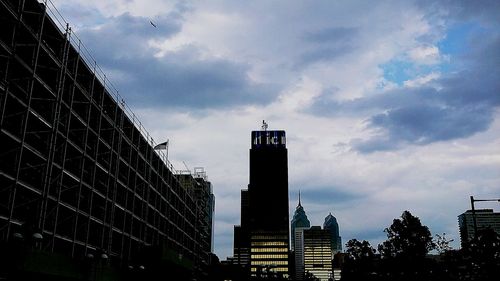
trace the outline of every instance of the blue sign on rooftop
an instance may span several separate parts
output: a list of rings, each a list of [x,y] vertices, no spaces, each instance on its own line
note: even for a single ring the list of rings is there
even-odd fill
[[[286,147],[286,138],[285,131],[281,130],[274,131],[270,131],[264,130],[266,131],[252,131],[251,138],[252,136],[252,148],[256,147],[269,146],[282,147]]]

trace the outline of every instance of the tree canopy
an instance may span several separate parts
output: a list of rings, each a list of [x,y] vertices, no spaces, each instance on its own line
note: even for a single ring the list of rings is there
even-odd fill
[[[348,257],[354,260],[371,259],[374,257],[376,250],[371,246],[369,242],[365,240],[361,241],[360,241],[356,239],[350,239],[346,244],[346,253],[350,256]]]
[[[427,280],[432,281],[436,280],[443,281],[471,281],[475,280],[488,281],[498,280],[500,273],[500,235],[490,228],[478,230],[475,238],[467,242],[463,248],[459,250],[452,249],[449,244],[453,239],[447,239],[446,234],[436,235],[435,244],[432,236],[427,226],[423,225],[418,217],[414,216],[408,211],[404,211],[400,218],[394,219],[392,224],[384,230],[387,234],[387,240],[378,246],[379,254],[377,254],[367,241],[349,240],[346,245],[346,252],[347,256],[342,271],[342,280],[349,281],[353,280],[376,281],[418,281]],[[426,256],[431,249],[436,249],[440,256]]]
[[[419,218],[413,215],[408,211],[404,211],[402,214],[400,219],[394,219],[392,225],[384,230],[387,234],[388,239],[377,247],[383,258],[393,257],[422,258],[431,250],[435,248],[429,228],[421,223]]]

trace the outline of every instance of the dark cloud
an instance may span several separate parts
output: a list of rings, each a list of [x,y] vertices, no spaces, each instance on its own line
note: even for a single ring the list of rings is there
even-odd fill
[[[211,108],[242,104],[261,104],[271,101],[278,92],[272,85],[264,85],[253,83],[248,76],[249,66],[222,59],[201,59],[200,52],[195,46],[186,46],[175,52],[171,52],[162,57],[155,57],[155,49],[149,45],[152,39],[165,39],[178,33],[182,26],[182,13],[174,12],[154,19],[133,16],[127,13],[107,20],[105,24],[96,28],[81,29],[78,33],[84,44],[88,46],[99,65],[103,68],[122,96],[126,98],[127,102],[136,106],[181,107]],[[149,22],[155,23],[156,28]]]
[[[295,66],[297,68],[309,65],[310,64],[320,62],[327,62],[347,54],[353,52],[355,48],[347,44],[340,43],[342,44],[333,45],[324,47],[316,48],[313,50],[305,52],[298,58],[298,62]]]
[[[342,203],[351,202],[357,199],[362,198],[362,196],[354,193],[343,191],[339,188],[333,185],[331,186],[320,187],[316,186],[311,189],[301,192],[301,200],[303,205],[306,206],[308,202],[316,204],[328,204],[337,202],[338,203]],[[295,194],[296,198],[291,198],[291,202],[296,202],[291,205],[296,205],[298,201],[298,193]],[[299,185],[308,186],[304,183]]]
[[[487,25],[500,23],[500,17],[498,16],[500,13],[500,1],[496,0],[484,0],[480,1],[470,0],[444,0],[440,1],[428,0],[416,1],[416,4],[424,9],[433,11],[440,10],[445,10],[447,15],[448,19],[459,21],[478,20]]]
[[[368,140],[364,140],[356,138],[351,140],[350,144],[353,148],[355,150],[362,153],[371,153],[377,151],[384,151],[393,150],[397,149],[401,147],[401,143],[393,140],[388,137],[389,136],[383,135],[378,135]]]
[[[486,130],[493,120],[492,115],[491,108],[480,106],[476,107],[450,108],[442,108],[435,106],[412,106],[392,110],[371,117],[369,123],[371,127],[383,128],[385,133],[383,135],[364,141],[358,141],[351,143],[355,149],[361,152],[370,152],[384,150],[391,150],[399,148],[403,144],[410,144],[423,145],[438,141],[443,141],[471,136],[476,133]]]
[[[309,113],[319,115],[336,117],[339,116],[354,116],[376,114],[391,108],[399,108],[409,106],[423,105],[425,104],[430,105],[440,103],[441,99],[436,89],[431,87],[419,87],[417,88],[408,88],[403,91],[400,89],[387,91],[382,93],[376,93],[369,96],[346,101],[337,101],[331,99],[332,91],[325,91],[315,99],[313,104],[310,108],[304,109]]]
[[[376,241],[382,241],[387,239],[387,237],[383,230],[384,230],[384,228],[389,226],[390,225],[386,226],[381,226],[380,229],[376,229],[364,230],[354,232],[350,231],[344,231],[343,235],[343,241],[344,245],[351,239],[365,240],[369,241],[372,247],[376,249],[378,245]]]
[[[500,64],[500,36],[490,38],[472,38],[469,47],[470,51],[458,58],[464,70],[449,74],[433,81],[432,86],[423,86],[412,88],[401,88],[346,102],[339,102],[328,100],[327,93],[318,98],[314,105],[307,110],[316,114],[341,115],[359,115],[360,113],[371,116],[366,121],[368,127],[377,131],[377,135],[367,140],[352,140],[351,145],[354,149],[363,153],[385,150],[392,150],[397,149],[407,144],[420,145],[466,137],[487,130],[493,121],[493,112],[500,104],[500,72],[498,68]]]
[[[334,43],[350,41],[350,38],[358,33],[358,29],[351,27],[335,27],[331,28],[328,28],[313,32],[309,32],[305,33],[303,37],[307,42],[318,43]]]
[[[202,61],[184,61],[180,58],[185,55],[179,57],[159,59],[151,57],[137,59],[120,59],[113,66],[118,69],[127,71],[132,77],[118,83],[118,88],[125,90],[129,103],[144,106],[173,106],[207,108],[214,107],[223,107],[231,105],[268,102],[272,98],[269,88],[251,83],[246,74],[247,70],[246,66],[237,64],[222,60]]]
[[[329,61],[354,51],[357,49],[353,43],[353,38],[357,35],[358,31],[356,28],[338,27],[333,27],[311,32],[307,32],[304,34],[302,39],[312,47],[311,49],[306,51],[301,54],[295,66],[299,68],[313,63]]]

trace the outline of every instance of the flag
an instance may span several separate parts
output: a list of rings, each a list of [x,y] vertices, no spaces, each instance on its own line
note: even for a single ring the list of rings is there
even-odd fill
[[[154,147],[154,150],[158,150],[167,149],[168,147],[168,141],[169,143],[168,139],[166,142],[162,143],[159,144]]]

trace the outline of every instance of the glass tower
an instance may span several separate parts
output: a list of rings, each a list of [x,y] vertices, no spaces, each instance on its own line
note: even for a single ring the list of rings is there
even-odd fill
[[[342,251],[342,243],[341,238],[339,234],[339,226],[336,218],[330,213],[329,214],[325,219],[323,226],[324,229],[328,229],[331,233],[331,238],[332,250],[333,254]]]
[[[303,207],[302,208],[300,197],[300,191],[299,194],[299,202],[293,217],[291,224],[291,232],[292,250],[294,251],[295,265],[295,280],[303,280],[304,278],[304,230],[309,229],[310,225],[310,221],[308,219]]]
[[[291,242],[292,250],[295,250],[295,230],[299,228],[309,228],[310,226],[310,221],[309,221],[302,205],[301,206],[300,193],[299,191],[299,201],[294,214],[293,218],[291,222],[291,231],[292,235],[291,239],[292,243]]]

